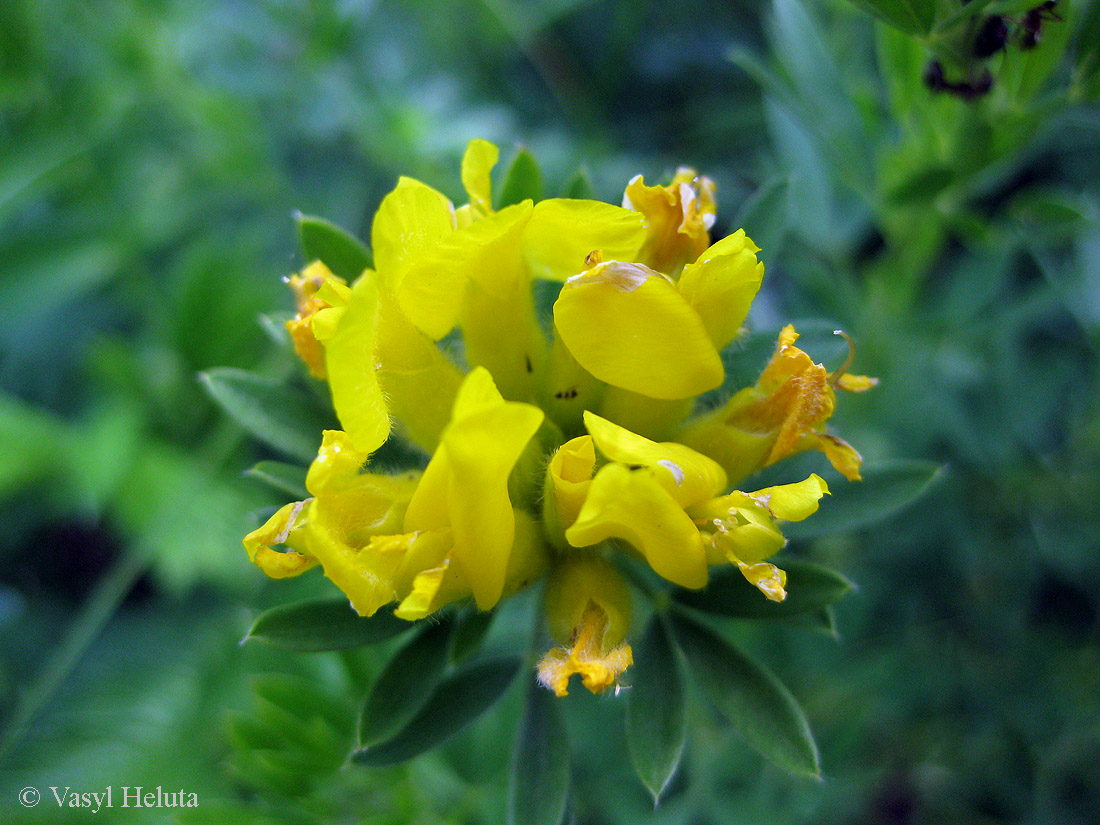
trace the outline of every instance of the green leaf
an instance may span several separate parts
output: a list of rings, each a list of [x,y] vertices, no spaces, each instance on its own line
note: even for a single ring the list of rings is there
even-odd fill
[[[674,635],[684,653],[690,670],[703,692],[748,744],[781,768],[796,774],[816,777],[820,775],[817,749],[802,709],[786,687],[767,669],[712,630],[682,616],[672,615]]]
[[[922,36],[927,35],[931,30],[934,19],[935,5],[931,0],[850,0],[853,4],[901,30],[911,35]]]
[[[426,623],[421,631],[392,657],[374,684],[364,705],[359,727],[359,748],[369,747],[389,739],[406,725],[425,704],[447,664],[448,643],[453,625],[449,619],[440,623]]]
[[[570,782],[570,769],[568,736],[559,701],[551,692],[530,679],[524,716],[519,731],[510,778],[507,822],[516,825],[559,825],[564,817]]]
[[[459,614],[455,623],[455,628],[451,641],[451,647],[450,658],[453,663],[457,664],[471,657],[479,648],[490,628],[495,615],[494,611],[484,612],[477,610],[476,606],[471,605]]]
[[[332,273],[350,282],[358,278],[365,269],[373,267],[373,256],[368,246],[345,230],[321,218],[296,213],[295,218],[297,225],[300,244],[306,261],[321,260]]]
[[[254,373],[232,368],[215,368],[200,374],[200,381],[210,396],[239,424],[258,439],[287,454],[308,462],[315,458],[319,445],[323,423],[308,396],[303,393]]]
[[[744,228],[746,233],[761,249],[762,260],[775,261],[788,228],[788,205],[789,176],[784,175],[773,178],[762,185],[742,203],[732,225],[737,228]]]
[[[537,202],[543,198],[543,184],[541,172],[536,159],[527,149],[521,148],[510,165],[503,184],[498,195],[498,209],[530,199]]]
[[[783,524],[781,529],[787,538],[800,539],[861,529],[894,515],[920,498],[942,474],[945,467],[934,462],[918,460],[896,460],[863,467],[861,482],[833,482],[830,487],[831,495],[824,497],[818,512],[803,522]]]
[[[837,601],[854,587],[850,581],[829,568],[803,560],[775,558],[770,560],[787,573],[787,598],[781,602],[774,602],[768,599],[735,568],[724,569],[714,574],[704,590],[689,590],[677,588],[672,595],[678,603],[710,614],[728,617],[754,619],[783,618],[817,612]]]
[[[245,472],[245,476],[257,479],[271,486],[300,500],[305,499],[308,495],[305,484],[307,469],[301,466],[278,461],[266,460],[258,463]]]
[[[628,745],[636,773],[653,797],[656,805],[680,763],[685,743],[686,723],[683,685],[674,649],[663,620],[655,615],[651,620],[640,643],[635,646],[636,661],[632,669],[626,720]]]
[[[394,764],[406,761],[437,746],[455,734],[498,701],[510,685],[520,668],[520,661],[513,657],[478,662],[467,666],[440,681],[422,708],[404,729],[383,743],[354,751],[351,758],[354,763],[375,766]]]
[[[257,639],[279,648],[299,652],[308,652],[342,650],[381,642],[412,628],[413,624],[382,611],[369,618],[358,616],[343,596],[325,599],[309,600],[270,609],[258,617],[244,640]]]
[[[591,199],[595,197],[595,193],[594,188],[587,170],[582,167],[575,172],[567,182],[563,193],[563,197],[573,199]]]
[[[893,204],[904,204],[914,202],[930,202],[955,181],[956,173],[950,166],[932,165],[920,168],[908,174],[890,188],[885,194],[887,201]]]

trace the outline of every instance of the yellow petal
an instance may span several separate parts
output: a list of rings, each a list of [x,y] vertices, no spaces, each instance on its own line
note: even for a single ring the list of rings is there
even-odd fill
[[[358,452],[369,454],[383,444],[388,436],[390,423],[386,402],[376,374],[375,351],[378,339],[379,293],[375,278],[369,275],[359,279],[353,287],[349,304],[331,337],[325,344],[326,368],[335,409],[345,430]]]
[[[548,199],[537,203],[523,238],[525,257],[533,277],[562,282],[584,270],[586,257],[593,251],[600,249],[605,260],[633,260],[645,239],[644,218],[636,212],[593,200],[565,199]]]
[[[771,512],[774,517],[787,521],[802,521],[817,511],[820,499],[829,492],[826,482],[819,475],[811,474],[808,478],[801,482],[765,488],[749,494],[754,499]]]
[[[449,417],[451,403],[462,381],[462,374],[435,345],[408,321],[393,298],[383,294],[379,310],[377,343],[375,352],[379,382],[387,400],[391,416],[397,420],[406,436],[427,451],[434,450]]]
[[[862,460],[860,453],[844,440],[835,435],[823,434],[817,440],[817,445],[825,454],[834,468],[850,481],[861,481],[861,475],[860,471]]]
[[[449,200],[436,190],[414,179],[401,177],[396,188],[384,198],[374,218],[371,236],[375,265],[384,283],[395,289],[399,286],[409,264],[425,251],[430,249],[453,230],[455,225],[453,207]]]
[[[409,258],[405,274],[397,291],[398,300],[402,310],[411,322],[433,340],[441,339],[456,325],[462,310],[468,284],[473,277],[498,289],[506,299],[515,297],[511,282],[521,282],[522,288],[528,285],[521,257],[521,236],[533,210],[529,201],[477,221],[464,228],[449,234],[438,243]],[[509,271],[499,275],[502,265]]]
[[[712,500],[690,511],[707,535],[707,541],[731,562],[755,564],[773,555],[785,546],[786,540],[776,525],[772,513],[754,496],[737,490],[730,494]]]
[[[555,324],[560,338],[578,362],[599,380],[654,398],[673,399],[695,396],[721,384],[724,374],[721,360],[700,319],[668,279],[643,266],[613,261],[601,264],[565,283],[554,307]]]
[[[432,529],[448,523],[454,533],[454,561],[464,579],[469,583],[480,609],[490,609],[502,596],[510,551],[515,537],[515,520],[508,492],[508,476],[542,421],[542,411],[532,405],[503,401],[487,370],[476,368],[465,379],[456,398],[451,422],[447,427],[406,514],[405,531]]]
[[[694,398],[672,399],[658,399],[617,387],[606,387],[600,404],[588,407],[597,410],[601,416],[617,423],[636,433],[658,441],[668,441],[694,409]]]
[[[743,563],[738,563],[739,569],[749,583],[758,588],[771,601],[780,602],[785,600],[787,594],[785,589],[786,581],[786,573],[775,565],[767,562],[761,562],[754,564]]]
[[[348,485],[358,480],[362,468],[370,455],[357,451],[347,433],[339,430],[324,430],[322,443],[317,456],[311,464],[306,477],[306,488],[314,497],[328,490]]]
[[[680,176],[668,186],[647,186],[640,174],[630,181],[624,193],[623,206],[640,211],[645,217],[647,228],[647,238],[638,258],[655,269],[670,275],[676,275],[686,263],[696,260],[709,244],[709,228],[714,220],[713,184],[707,179],[686,175]]]
[[[492,211],[491,171],[499,159],[499,150],[495,145],[483,139],[473,139],[468,144],[461,164],[461,179],[469,198],[470,205],[478,212],[486,214]]]
[[[562,445],[554,454],[547,466],[546,498],[544,502],[545,521],[554,525],[554,532],[563,531],[575,521],[587,494],[596,465],[595,450],[591,436],[580,436]]]
[[[567,696],[569,679],[574,674],[581,675],[584,686],[593,693],[599,693],[617,684],[617,677],[633,663],[632,651],[629,645],[613,645],[608,639],[610,620],[599,604],[589,600],[579,621],[570,634],[569,647],[557,647],[548,652],[537,665],[538,681],[559,696]]]
[[[762,281],[764,266],[756,257],[757,247],[745,236],[744,229],[733,234],[712,245],[694,262],[685,267],[678,282],[679,290],[692,308],[699,314],[715,347],[720,350],[736,337]]]
[[[597,605],[604,614],[607,622],[603,638],[604,646],[615,646],[625,638],[631,625],[631,601],[629,591],[621,573],[607,562],[596,557],[571,557],[555,567],[547,583],[544,603],[550,634],[560,643],[569,643],[577,627],[581,625],[586,610],[590,603]]]
[[[880,379],[862,375],[854,375],[846,372],[837,379],[837,386],[841,389],[851,392],[864,392],[878,385]]]
[[[371,545],[364,547],[353,546],[344,541],[339,531],[320,524],[312,526],[308,538],[308,549],[321,562],[325,574],[349,599],[353,607],[362,616],[372,616],[380,607],[394,600],[396,595],[393,584],[393,576],[401,560],[403,548],[396,546],[387,546],[384,552],[380,552]]]
[[[673,442],[657,443],[636,434],[587,410],[584,415],[585,424],[597,448],[609,459],[623,464],[650,468],[654,471],[653,476],[682,508],[714,497],[726,487],[726,473],[715,461],[681,444]]]
[[[269,577],[277,579],[296,576],[315,566],[318,560],[305,552],[306,512],[308,501],[287,504],[278,510],[264,525],[245,536],[243,543],[250,560],[263,570]],[[283,552],[273,549],[278,545],[286,545],[289,551]]]
[[[523,201],[479,222],[473,226],[495,222],[495,233],[491,240],[480,243],[477,254],[469,258],[470,275],[460,316],[467,362],[472,366],[483,366],[489,369],[504,397],[514,400],[531,400],[535,391],[531,381],[546,361],[546,341],[537,319],[530,276],[522,257],[521,235],[532,214],[531,201]]]
[[[577,520],[566,532],[567,540],[576,547],[586,547],[612,537],[624,539],[638,550],[657,573],[672,582],[686,587],[697,588],[704,586],[708,578],[705,551],[697,527],[671,495],[648,472],[631,470],[620,464],[608,464],[597,473]]]

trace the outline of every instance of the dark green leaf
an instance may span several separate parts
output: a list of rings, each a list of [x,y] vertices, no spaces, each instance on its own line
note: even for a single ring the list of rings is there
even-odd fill
[[[930,0],[850,0],[857,6],[886,22],[911,35],[922,36],[930,32],[934,19],[935,3]]]
[[[831,495],[823,498],[819,511],[805,521],[781,525],[786,537],[800,539],[860,529],[888,518],[918,500],[942,474],[943,466],[934,462],[915,460],[897,460],[864,467],[862,471],[863,480],[859,482],[833,482],[830,487]]]
[[[479,648],[491,626],[495,612],[480,612],[475,606],[471,606],[458,615],[453,636],[451,642],[451,661],[457,664],[472,656]]]
[[[298,499],[303,499],[307,497],[308,493],[305,486],[306,468],[297,465],[281,462],[268,460],[259,462],[244,473],[246,476],[257,479],[273,487]]]
[[[398,733],[386,742],[352,752],[352,762],[373,766],[394,764],[406,761],[437,746],[466,726],[499,700],[519,671],[520,663],[518,659],[512,657],[479,662],[466,666],[440,681],[420,712]]]
[[[895,204],[902,204],[912,202],[927,202],[932,200],[944,189],[954,182],[956,174],[952,168],[945,166],[934,165],[920,168],[907,176],[890,188],[886,195],[887,200]]]
[[[653,616],[640,643],[635,646],[636,661],[632,669],[626,721],[629,750],[638,776],[657,802],[678,767],[684,749],[686,728],[683,686],[675,652],[664,623],[659,616]]]
[[[594,187],[586,170],[582,168],[576,171],[566,184],[563,197],[574,199],[591,199],[595,197]]]
[[[690,670],[703,692],[745,740],[751,746],[777,765],[793,773],[810,776],[819,776],[818,754],[808,723],[800,706],[784,685],[767,669],[712,630],[676,614],[672,617],[674,634],[684,653]]]
[[[308,462],[316,456],[323,424],[308,398],[305,394],[256,374],[232,368],[216,368],[200,374],[200,380],[208,393],[235,421],[258,439],[287,454]]]
[[[530,199],[537,202],[543,198],[543,183],[541,174],[536,158],[526,149],[521,147],[509,168],[498,196],[498,209]]]
[[[568,735],[558,699],[552,693],[531,680],[528,686],[526,708],[519,732],[510,779],[508,817],[507,821],[516,825],[559,825],[564,816],[570,782],[570,768]]]
[[[826,607],[818,610],[785,618],[785,622],[790,625],[821,633],[836,639],[838,638],[834,611],[832,607]]]
[[[296,213],[295,217],[297,224],[300,244],[306,261],[321,260],[332,273],[350,282],[358,278],[363,270],[373,266],[373,256],[368,246],[345,230],[321,218]]]
[[[673,596],[679,603],[711,614],[730,617],[755,619],[782,618],[816,612],[837,601],[853,588],[852,582],[830,569],[807,561],[777,558],[770,560],[787,573],[787,598],[781,602],[770,601],[735,568],[728,568],[715,573],[704,590],[675,589]]]
[[[453,625],[449,619],[439,623],[426,623],[420,632],[391,658],[373,686],[365,703],[359,727],[359,747],[365,748],[386,740],[403,728],[425,704],[447,663],[448,643]]]
[[[410,629],[413,625],[386,612],[380,612],[369,618],[358,616],[343,596],[334,598],[311,600],[280,606],[267,611],[256,619],[245,640],[256,639],[286,650],[306,652],[339,650],[378,643]]]

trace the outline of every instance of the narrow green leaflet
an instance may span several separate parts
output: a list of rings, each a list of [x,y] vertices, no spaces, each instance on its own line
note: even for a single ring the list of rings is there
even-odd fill
[[[257,479],[276,489],[302,500],[307,497],[308,493],[305,486],[306,468],[298,465],[275,461],[267,460],[258,463],[245,472],[246,476]]]
[[[447,665],[448,645],[453,625],[449,619],[439,623],[425,623],[421,631],[392,657],[374,684],[365,703],[359,726],[359,747],[364,748],[377,744],[391,737],[404,727],[424,705]]]
[[[683,752],[686,734],[685,701],[682,680],[674,649],[664,622],[657,614],[651,619],[639,644],[635,646],[636,661],[632,669],[626,721],[628,746],[636,772],[657,803],[679,765]]]
[[[675,589],[671,595],[678,603],[704,612],[727,617],[754,619],[783,618],[818,612],[837,601],[854,588],[853,584],[847,579],[829,568],[810,562],[794,559],[775,558],[770,560],[787,573],[787,598],[781,602],[770,601],[734,567],[715,572],[706,588],[702,590]]]
[[[834,533],[856,530],[884,520],[916,502],[944,472],[944,466],[933,462],[917,460],[898,460],[863,466],[862,481],[851,483],[840,481],[830,484],[831,495],[823,498],[819,511],[803,522],[784,524],[782,528],[784,535],[793,539],[804,539]]]
[[[528,687],[525,711],[518,735],[510,779],[507,822],[511,825],[559,825],[564,817],[570,782],[570,768],[568,735],[562,713],[560,700],[531,679]]]
[[[455,629],[451,639],[450,656],[451,662],[457,664],[471,657],[479,648],[490,628],[496,614],[492,611],[486,612],[478,611],[475,605],[471,605],[458,614],[455,625]]]
[[[815,777],[820,775],[817,749],[802,709],[786,687],[765,667],[748,656],[714,631],[686,617],[675,615],[671,618],[674,635],[686,658],[690,670],[703,692],[748,744],[781,768],[796,774]]]
[[[768,180],[743,202],[731,226],[738,228],[748,227],[747,231],[756,245],[760,247],[768,260],[774,260],[781,248],[782,243],[788,229],[789,217],[787,208],[790,184],[789,176],[784,175]]]
[[[498,194],[498,209],[530,199],[537,202],[543,198],[543,182],[541,173],[536,159],[527,149],[521,148],[511,164]]]
[[[850,0],[853,4],[910,35],[923,36],[930,32],[934,21],[935,3],[930,0]]]
[[[296,213],[295,218],[297,225],[300,244],[306,261],[321,260],[332,273],[350,282],[358,278],[364,269],[373,267],[373,255],[368,246],[350,233],[330,222],[318,217]]]
[[[232,368],[218,367],[199,374],[200,381],[210,396],[239,424],[258,439],[288,455],[309,462],[315,457],[319,446],[320,421],[308,397],[303,393],[254,373]]]
[[[520,661],[515,656],[474,663],[458,670],[441,680],[420,711],[401,731],[383,743],[354,751],[351,757],[353,763],[373,766],[389,765],[406,761],[441,744],[487,710],[501,698],[520,669]]]
[[[410,629],[413,624],[382,611],[369,618],[359,616],[350,606],[345,596],[336,598],[311,600],[280,606],[267,611],[257,618],[244,641],[257,639],[282,649],[300,652],[341,650],[378,643]]]
[[[594,188],[590,177],[586,169],[580,167],[571,177],[566,184],[562,196],[566,198],[575,199],[591,199],[595,197]]]

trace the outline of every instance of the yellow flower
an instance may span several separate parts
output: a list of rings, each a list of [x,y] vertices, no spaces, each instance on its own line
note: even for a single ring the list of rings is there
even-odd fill
[[[340,431],[325,431],[321,448],[307,475],[306,486],[312,497],[283,507],[262,527],[245,537],[244,544],[249,556],[265,573],[274,578],[294,576],[320,564],[326,573],[349,597],[358,612],[368,615],[395,597],[393,580],[395,569],[394,558],[380,556],[371,549],[372,537],[399,529],[419,479],[419,472],[394,476],[360,472],[366,456],[355,450],[346,434]],[[275,549],[279,544],[287,547],[285,553]]]
[[[653,436],[675,427],[691,410],[690,398],[719,386],[725,376],[719,352],[737,335],[761,282],[764,266],[755,258],[759,249],[741,230],[703,250],[696,260],[684,267],[677,282],[644,264],[602,259],[598,252],[589,257],[587,269],[566,281],[554,306],[555,333],[578,364],[591,375],[610,386],[598,409],[610,418]]]
[[[583,685],[591,692],[598,693],[618,684],[618,678],[633,662],[632,649],[623,642],[630,624],[630,597],[624,581],[614,567],[599,558],[569,559],[555,568],[547,585],[545,605],[550,632],[563,645],[549,650],[537,665],[538,681],[561,697],[567,695],[570,676],[581,674]]]
[[[646,218],[647,234],[645,244],[640,251],[638,260],[658,271],[674,276],[688,263],[696,260],[710,244],[709,229],[713,226],[716,216],[715,185],[708,177],[696,175],[694,170],[681,167],[668,186],[647,186],[641,174],[631,180],[624,193],[623,206],[641,212]]]
[[[877,385],[877,379],[847,374],[847,364],[832,376],[793,343],[799,338],[792,325],[781,330],[776,351],[755,386],[738,392],[722,407],[688,424],[679,436],[680,440],[719,462],[733,479],[738,479],[796,453],[813,449],[822,451],[837,470],[850,480],[858,480],[861,457],[849,444],[838,437],[825,432],[825,424],[834,412],[836,401],[835,387],[858,393]]]
[[[413,473],[395,477],[359,472],[366,456],[355,449],[346,433],[329,430],[307,477],[307,488],[314,498],[282,508],[268,523],[244,539],[249,556],[272,577],[296,575],[319,563],[362,615],[370,615],[394,599],[402,601],[396,614],[409,619],[421,618],[451,602],[472,595],[481,609],[490,609],[507,590],[523,586],[540,573],[546,551],[530,516],[512,509],[507,482],[515,464],[542,421],[542,412],[529,405],[503,401],[486,370],[476,369],[467,376],[456,397],[453,414],[438,448],[423,475]],[[275,551],[275,544],[284,544],[290,552]]]
[[[320,379],[326,379],[324,347],[314,330],[314,322],[331,324],[347,301],[350,293],[344,280],[332,274],[325,264],[319,260],[313,262],[298,275],[290,276],[287,281],[295,295],[298,311],[296,317],[286,322],[286,327],[291,337],[295,350],[313,376]]]
[[[708,564],[733,563],[770,598],[782,597],[782,581],[776,587],[774,568],[758,565],[786,544],[775,520],[798,521],[813,513],[821,496],[829,492],[823,480],[814,475],[802,482],[748,493],[736,492],[721,496],[727,485],[726,474],[716,462],[680,443],[655,443],[588,412],[584,418],[590,434],[565,446],[579,454],[587,437],[608,461],[594,473],[576,518],[564,530],[565,539],[574,547],[588,547],[610,538],[620,538],[633,546],[659,575],[676,584],[693,589],[704,587],[708,579]],[[576,491],[578,465],[565,486],[551,461],[549,495],[560,501]],[[565,508],[559,508],[559,518],[568,519]]]
[[[349,286],[317,261],[289,280],[298,302],[298,316],[287,324],[296,349],[314,376],[327,380],[342,430],[327,431],[305,481],[310,498],[288,504],[243,540],[248,556],[269,576],[283,579],[319,566],[364,617],[392,603],[395,616],[416,621],[465,598],[484,611],[542,576],[547,578],[543,601],[547,625],[557,644],[538,662],[538,681],[563,697],[574,674],[594,694],[616,687],[632,662],[630,592],[612,557],[617,551],[636,555],[668,583],[694,589],[706,586],[712,565],[732,565],[769,600],[785,599],[786,574],[768,560],[785,545],[781,524],[810,517],[829,490],[819,476],[750,492],[730,490],[731,482],[801,450],[820,449],[848,478],[859,478],[859,453],[824,429],[835,407],[835,390],[866,391],[875,380],[846,374],[850,361],[831,375],[795,346],[794,327],[783,329],[776,352],[755,385],[734,395],[723,407],[685,424],[698,395],[720,386],[725,377],[721,353],[740,332],[764,275],[759,249],[742,229],[711,244],[716,205],[713,181],[681,168],[668,186],[647,186],[640,176],[628,183],[622,206],[562,198],[493,207],[492,173],[501,153],[489,142],[475,139],[467,147],[460,172],[468,203],[459,206],[422,182],[403,177],[381,203],[370,230],[375,264]],[[368,461],[395,431],[431,455],[423,471],[392,475],[373,472]],[[539,280],[560,284],[550,323],[535,307]]]

